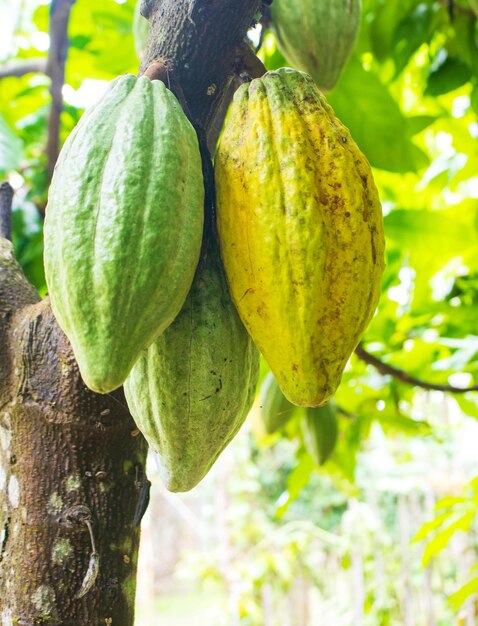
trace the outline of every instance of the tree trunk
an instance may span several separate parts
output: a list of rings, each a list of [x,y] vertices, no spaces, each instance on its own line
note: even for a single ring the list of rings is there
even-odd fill
[[[93,394],[83,385],[69,343],[54,320],[47,298],[41,301],[16,262],[8,236],[9,207],[0,207],[0,485],[0,514],[0,621],[2,626],[45,624],[56,626],[133,626],[134,602],[139,531],[134,522],[145,476],[146,445],[129,414],[122,391],[104,395]],[[185,97],[183,101],[197,127],[214,135],[216,114],[232,79],[250,65],[250,51],[243,43],[248,28],[261,5],[258,0],[143,0],[143,12],[151,22],[151,34],[140,72],[145,72],[154,60],[163,59]]]

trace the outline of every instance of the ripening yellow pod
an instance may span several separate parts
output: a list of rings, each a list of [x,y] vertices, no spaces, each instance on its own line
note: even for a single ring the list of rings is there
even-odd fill
[[[303,406],[319,406],[327,402],[338,386],[346,363],[373,315],[379,299],[381,278],[384,267],[384,239],[381,206],[369,163],[309,75],[284,67],[240,87],[231,106],[216,156],[217,221],[222,257],[232,297],[241,319],[270,366],[285,396],[293,403]]]

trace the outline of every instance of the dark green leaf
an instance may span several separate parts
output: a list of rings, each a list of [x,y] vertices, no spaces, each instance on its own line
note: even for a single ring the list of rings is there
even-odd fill
[[[336,88],[329,95],[329,100],[339,118],[349,129],[353,137],[374,167],[395,172],[415,171],[427,164],[427,157],[411,142],[411,132],[406,119],[388,90],[380,81],[377,75],[364,69],[358,59],[352,59],[345,70]]]
[[[467,82],[471,76],[471,69],[460,59],[448,57],[438,68],[431,72],[428,78],[428,83],[425,92],[426,95],[437,96],[451,91],[458,88]]]
[[[321,465],[325,463],[333,451],[336,444],[338,435],[337,412],[335,405],[331,401],[323,407],[307,408],[303,420],[303,432],[305,445],[309,453],[317,464]]]
[[[260,390],[260,399],[261,415],[266,431],[271,434],[279,430],[286,424],[296,411],[300,410],[298,406],[293,405],[284,395],[279,386],[272,372],[269,372],[262,384]]]

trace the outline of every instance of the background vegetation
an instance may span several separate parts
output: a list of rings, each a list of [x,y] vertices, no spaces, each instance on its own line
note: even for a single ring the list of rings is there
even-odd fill
[[[360,36],[353,56],[329,100],[371,162],[383,204],[387,242],[387,264],[380,307],[363,341],[364,352],[350,360],[330,419],[320,435],[326,451],[319,460],[303,439],[304,414],[298,410],[278,434],[266,435],[262,422],[260,396],[247,426],[199,489],[184,498],[166,495],[155,480],[155,495],[146,523],[140,591],[139,624],[161,622],[148,611],[148,588],[155,587],[165,624],[174,624],[169,605],[179,623],[207,623],[198,617],[202,604],[207,612],[219,607],[207,624],[292,625],[315,624],[320,613],[322,626],[441,625],[476,623],[475,593],[478,589],[476,553],[478,394],[459,390],[478,383],[478,58],[476,9],[472,1],[365,0]],[[25,63],[42,70],[49,51],[49,2],[38,0],[0,1],[0,175],[15,187],[14,242],[19,260],[32,283],[45,294],[42,260],[42,219],[47,198],[50,80],[43,70],[21,74]],[[62,141],[112,77],[139,68],[133,33],[135,2],[79,0],[72,7],[61,122]],[[260,54],[268,69],[287,64],[278,52],[272,32],[251,31],[253,44],[262,43]],[[202,581],[204,585],[189,607],[183,596]]]

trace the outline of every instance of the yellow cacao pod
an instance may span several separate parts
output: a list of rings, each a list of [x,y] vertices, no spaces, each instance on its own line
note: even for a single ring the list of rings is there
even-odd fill
[[[216,156],[217,218],[222,256],[232,296],[242,321],[269,364],[285,396],[293,403],[303,406],[321,406],[336,390],[346,363],[373,315],[379,299],[381,277],[384,267],[384,236],[380,202],[368,162],[308,74],[284,68],[240,87],[231,106]]]

